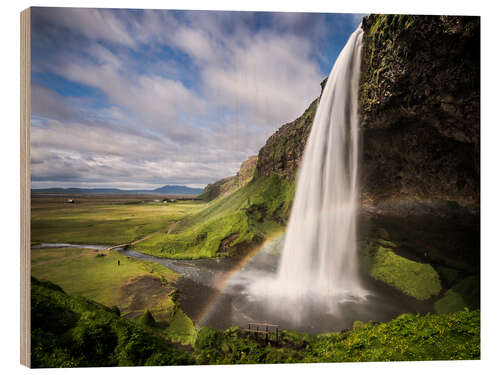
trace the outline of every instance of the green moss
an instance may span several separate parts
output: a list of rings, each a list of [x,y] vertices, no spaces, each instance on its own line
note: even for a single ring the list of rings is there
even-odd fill
[[[480,281],[478,276],[471,276],[466,278],[447,291],[442,298],[437,301],[434,305],[435,311],[440,314],[449,313],[462,310],[466,308],[474,309],[479,308],[480,300],[480,287],[479,283]]]
[[[393,242],[387,240],[381,239],[377,239],[377,242],[381,245],[386,247],[390,247],[393,248],[398,246]]]
[[[427,299],[439,293],[441,289],[441,285],[438,273],[434,269],[431,265],[419,263],[408,259],[396,254],[392,249],[384,247],[379,244],[381,240],[370,240],[362,246],[362,265],[364,269],[369,275],[375,279],[391,286],[416,299],[423,300]]]
[[[462,310],[468,306],[460,294],[451,289],[445,293],[444,297],[437,301],[434,305],[435,311],[440,314],[448,313]]]

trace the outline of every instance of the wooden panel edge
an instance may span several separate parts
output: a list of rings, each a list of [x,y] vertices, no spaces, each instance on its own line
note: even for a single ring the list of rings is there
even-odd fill
[[[30,281],[31,268],[30,265],[30,247],[31,239],[30,230],[31,198],[30,187],[31,183],[30,170],[30,72],[30,54],[31,50],[30,39],[30,29],[31,19],[30,8],[21,12],[20,29],[21,33],[20,38],[20,118],[21,122],[20,127],[21,144],[20,171],[20,204],[20,226],[21,232],[20,245],[20,300],[20,364],[31,367],[31,304]]]

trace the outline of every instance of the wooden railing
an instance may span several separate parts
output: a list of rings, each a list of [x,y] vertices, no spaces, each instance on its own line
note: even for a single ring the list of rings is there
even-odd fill
[[[279,340],[279,325],[270,324],[266,323],[248,323],[248,328],[244,330],[247,332],[253,333],[255,335],[265,335],[266,340],[270,340],[274,337],[275,342]]]

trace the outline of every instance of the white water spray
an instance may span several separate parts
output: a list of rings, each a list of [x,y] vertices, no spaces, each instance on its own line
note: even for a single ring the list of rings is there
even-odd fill
[[[363,29],[358,28],[350,37],[335,63],[329,76],[320,100],[301,163],[293,206],[286,234],[285,243],[276,281],[272,285],[273,294],[299,304],[308,300],[327,302],[347,300],[365,297],[366,293],[361,284],[358,268],[356,238],[356,219],[358,204],[358,87],[359,83]]]

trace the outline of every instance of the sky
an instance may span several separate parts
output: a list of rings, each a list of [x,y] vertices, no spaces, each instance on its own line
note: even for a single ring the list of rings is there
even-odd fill
[[[66,187],[148,189],[170,184],[200,187],[236,173],[244,160],[258,152],[265,142],[280,126],[297,118],[320,93],[320,82],[326,77],[349,36],[359,25],[363,15],[352,14],[141,10],[66,8],[31,8],[31,162],[32,188]]]

